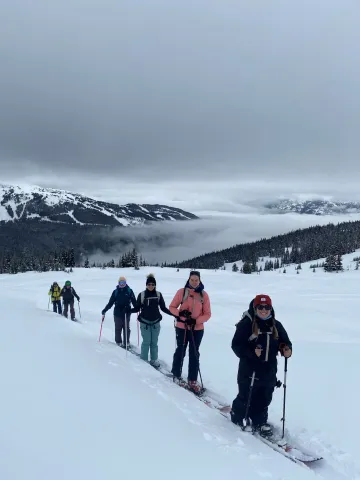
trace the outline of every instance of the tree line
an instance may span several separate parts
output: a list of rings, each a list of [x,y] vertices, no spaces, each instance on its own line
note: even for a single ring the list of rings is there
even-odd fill
[[[327,260],[320,266],[327,271],[341,271],[342,267],[341,256],[353,252],[360,247],[360,221],[353,221],[299,229],[288,233],[257,241],[236,245],[227,249],[211,252],[185,261],[169,263],[165,262],[151,265],[155,266],[181,268],[215,269],[224,268],[225,263],[234,263],[240,260],[244,263],[241,269],[242,273],[251,273],[263,270],[276,270],[294,264],[301,268],[301,263],[323,258]],[[92,249],[86,242],[91,235],[82,235],[80,244],[76,244],[69,248],[63,247],[69,242],[65,232],[61,232],[61,240],[58,247],[50,244],[32,246],[30,241],[27,245],[23,236],[16,235],[10,240],[8,231],[6,231],[6,247],[0,250],[0,273],[14,273],[30,271],[57,271],[72,267],[123,268],[132,267],[137,269],[142,266],[150,265],[140,253],[134,247],[123,252],[119,258],[114,258],[106,262],[90,262],[87,252],[100,248],[98,244],[92,244]],[[264,262],[264,266],[258,267],[259,259],[270,258]],[[109,250],[112,244],[104,242]],[[239,267],[233,266],[234,272]],[[4,232],[0,230],[0,238]],[[358,270],[360,261],[356,264]],[[317,263],[313,268],[319,268]],[[124,251],[127,245],[123,245]]]
[[[168,266],[173,267],[195,269],[222,269],[226,263],[233,263],[241,260],[243,264],[242,273],[250,273],[259,271],[258,262],[266,257],[276,260],[266,260],[263,270],[272,270],[285,267],[291,264],[300,265],[302,263],[323,258],[327,260],[324,264],[325,271],[331,271],[340,270],[340,264],[336,265],[334,258],[340,259],[344,254],[352,253],[360,247],[360,221],[347,221],[335,225],[330,223],[323,226],[319,225],[302,229],[297,229],[286,234],[274,236],[270,238],[236,245],[229,248],[208,253],[180,262],[176,262]]]

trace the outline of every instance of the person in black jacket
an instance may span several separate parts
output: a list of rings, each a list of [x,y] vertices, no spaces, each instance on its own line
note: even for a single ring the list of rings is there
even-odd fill
[[[67,319],[68,317],[68,311],[70,305],[70,310],[71,320],[75,321],[74,299],[75,297],[80,302],[80,298],[77,294],[75,290],[71,285],[71,284],[70,280],[66,281],[64,286],[61,291],[61,296],[63,300],[63,307],[64,305],[63,314]]]
[[[232,349],[240,360],[237,379],[239,392],[232,405],[231,416],[233,423],[242,426],[251,420],[253,429],[265,437],[273,434],[271,425],[267,424],[268,416],[268,408],[272,400],[273,392],[277,382],[277,356],[279,352],[286,357],[290,357],[292,353],[292,344],[284,327],[276,318],[271,299],[268,295],[261,294],[256,296],[250,303],[248,312],[244,312],[242,319],[238,323],[232,342]],[[247,418],[245,419],[250,386],[254,374],[254,380],[250,405]]]
[[[113,291],[108,303],[102,311],[102,321],[104,321],[106,312],[114,305],[115,341],[117,345],[127,349],[130,342],[130,332],[131,302],[134,307],[137,304],[133,290],[128,285],[125,277],[121,276],[118,281],[118,285],[114,291]],[[122,340],[122,331],[124,333],[124,337]]]
[[[141,358],[146,361],[148,361],[149,351],[150,349],[150,364],[157,368],[161,365],[158,360],[158,339],[160,331],[160,322],[162,318],[159,308],[165,313],[170,316],[173,316],[169,309],[166,307],[164,299],[161,293],[156,290],[156,280],[153,274],[148,274],[146,282],[146,290],[142,292],[138,295],[136,306],[130,312],[135,313],[140,312],[137,320],[141,323],[140,328],[143,341],[141,345]]]

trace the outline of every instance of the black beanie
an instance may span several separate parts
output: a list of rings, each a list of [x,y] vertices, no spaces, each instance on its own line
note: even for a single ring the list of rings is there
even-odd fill
[[[153,274],[149,274],[148,276],[147,274],[146,284],[147,286],[150,282],[151,283],[155,284],[156,287],[156,280]]]

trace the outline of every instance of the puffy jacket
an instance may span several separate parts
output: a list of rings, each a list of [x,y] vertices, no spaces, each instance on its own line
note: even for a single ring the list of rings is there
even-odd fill
[[[277,366],[277,357],[282,343],[292,348],[292,344],[285,329],[281,323],[275,319],[275,313],[272,308],[272,318],[265,320],[258,319],[255,314],[253,306],[251,301],[248,311],[244,312],[242,319],[238,323],[232,342],[232,349],[240,360],[238,372],[238,384],[248,382],[254,371],[256,372],[255,378],[259,385],[275,386],[276,382]],[[255,349],[259,344],[262,348],[262,353],[260,357],[256,356]],[[254,334],[254,328],[256,322],[257,335]]]
[[[77,294],[75,290],[71,285],[68,289],[68,287],[64,286],[61,292],[61,296],[63,297],[63,302],[66,303],[70,303],[74,301],[74,297],[76,297],[79,302],[80,298]]]
[[[196,320],[195,330],[204,330],[204,323],[210,319],[211,315],[211,309],[210,300],[208,294],[203,289],[202,293],[196,292],[192,289],[188,288],[180,288],[177,292],[169,306],[169,310],[175,317],[179,317],[179,312],[182,310],[187,310],[191,312],[191,317]],[[176,327],[185,329],[185,323],[177,321],[176,323]],[[183,303],[182,302],[183,298],[187,293],[187,297]],[[180,317],[181,320],[185,320],[185,317]]]
[[[103,316],[115,303],[114,316],[118,317],[130,312],[131,306],[131,302],[134,307],[136,306],[136,301],[134,293],[132,289],[128,286],[122,288],[118,287],[113,291],[108,303],[105,307],[102,312]]]
[[[52,302],[60,300],[61,296],[61,289],[59,285],[52,285],[49,290],[48,295],[51,295],[51,300]]]

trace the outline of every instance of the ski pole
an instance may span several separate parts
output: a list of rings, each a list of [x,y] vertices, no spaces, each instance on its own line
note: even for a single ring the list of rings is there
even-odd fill
[[[184,358],[185,354],[186,342],[186,326],[184,326],[184,335],[182,348],[181,359],[180,376],[181,377],[183,366]]]
[[[125,340],[126,356],[127,358],[128,348],[128,330],[127,315],[125,312],[124,319],[124,330]]]
[[[49,295],[48,304],[48,311],[49,309],[50,301],[50,297]]]
[[[283,416],[281,420],[283,423],[282,434],[282,438],[284,438],[285,432],[285,417],[286,399],[286,386],[287,368],[287,363],[288,359],[289,358],[285,357],[284,370],[284,377],[283,386],[284,390],[283,401]]]
[[[137,317],[137,328],[138,342],[138,348],[139,346],[139,337],[140,335],[139,330],[140,330],[138,317],[139,315]]]
[[[78,300],[78,305],[79,313],[80,319],[81,317],[80,304]]]
[[[201,373],[200,366],[200,355],[196,347],[193,331],[193,329],[190,330],[191,334],[192,342],[194,348],[195,356],[197,357],[198,363],[198,370],[201,382],[202,388],[203,391],[204,389],[204,387]]]
[[[249,389],[249,393],[246,407],[245,416],[243,420],[243,428],[246,428],[248,421],[249,412],[251,401],[252,392],[254,384],[256,372],[254,370],[251,377],[251,381]]]
[[[105,315],[102,316],[100,331],[99,338],[98,342],[99,341],[100,342],[102,331],[103,324],[105,317]]]

